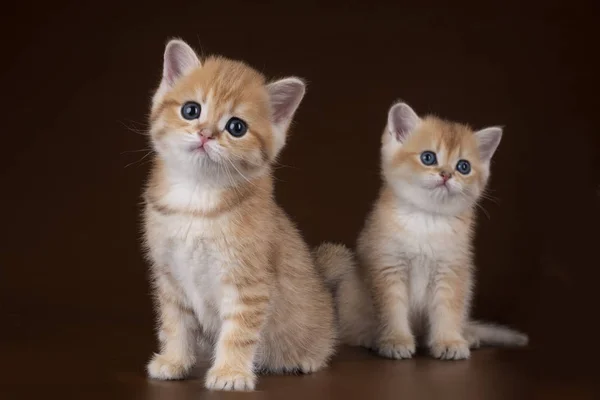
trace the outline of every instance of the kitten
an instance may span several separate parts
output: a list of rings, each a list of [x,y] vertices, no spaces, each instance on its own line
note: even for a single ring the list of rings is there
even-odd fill
[[[219,57],[210,57],[201,62],[192,48],[182,41],[173,40],[166,46],[162,81],[153,99],[151,114],[151,139],[156,155],[145,194],[145,241],[151,266],[152,279],[158,313],[160,353],[154,355],[147,368],[150,376],[159,379],[180,379],[186,376],[196,361],[195,348],[197,339],[214,349],[214,360],[205,380],[206,388],[221,390],[254,390],[256,381],[255,371],[311,373],[324,367],[334,350],[335,336],[333,301],[314,264],[313,258],[295,225],[275,202],[273,192],[272,163],[285,144],[287,129],[305,93],[305,84],[299,78],[287,78],[267,84],[261,74],[243,63]]]
[[[358,266],[353,260],[349,250],[333,250],[323,246],[318,250],[322,257],[329,256],[326,273],[330,286],[336,287],[341,340],[347,344],[375,348],[381,356],[398,359],[413,357],[418,339],[425,337],[432,356],[442,359],[464,359],[469,357],[471,349],[482,345],[526,345],[527,336],[509,329],[470,321],[468,317],[474,283],[473,272],[472,238],[475,219],[475,205],[484,190],[490,174],[490,161],[501,139],[502,129],[493,127],[474,132],[466,126],[432,117],[420,118],[407,104],[399,103],[390,108],[387,126],[382,138],[382,171],[384,185],[357,243]]]

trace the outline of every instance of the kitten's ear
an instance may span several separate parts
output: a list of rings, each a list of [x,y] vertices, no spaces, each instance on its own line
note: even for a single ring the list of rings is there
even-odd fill
[[[498,127],[489,127],[475,132],[475,134],[481,159],[486,163],[489,163],[497,148],[501,140],[502,136],[502,128]]]
[[[193,49],[188,44],[181,40],[176,39],[169,41],[165,49],[163,68],[163,82],[172,87],[177,80],[191,70],[200,66],[201,62]]]
[[[388,124],[387,126],[390,133],[395,137],[397,141],[402,142],[407,138],[408,134],[415,130],[421,120],[414,110],[406,103],[401,102],[393,105],[390,109],[388,115]]]
[[[305,85],[304,81],[296,77],[289,77],[268,84],[267,89],[271,110],[271,117],[275,130],[275,148],[276,154],[282,148],[285,142],[286,132],[297,109],[305,93]]]

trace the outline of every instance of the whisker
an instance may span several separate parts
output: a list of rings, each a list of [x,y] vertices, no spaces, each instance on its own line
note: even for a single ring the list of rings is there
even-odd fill
[[[289,168],[299,170],[301,169],[298,167],[293,166],[284,164],[276,161],[275,160],[272,164],[275,169],[284,168]]]
[[[131,150],[127,150],[120,153],[121,155],[129,153],[134,153],[148,151],[153,151],[153,149],[149,148],[143,148],[145,149]]]
[[[147,125],[142,129],[137,128],[126,124],[125,122],[121,121],[119,121],[120,124],[128,130],[139,135],[144,136],[148,136],[148,127]],[[130,123],[134,123],[136,122],[130,121]]]
[[[488,212],[482,205],[476,202],[475,204],[486,216],[488,220],[491,220],[490,214]]]
[[[491,217],[488,211],[477,201],[473,204],[482,211],[489,221]],[[472,192],[468,189],[462,189],[459,191],[459,195],[461,196],[466,200],[470,200],[468,194]]]
[[[227,156],[223,155],[222,155],[224,159],[228,161],[233,168],[249,183],[259,189],[264,190],[264,189],[258,186],[253,182],[246,177],[234,164]]]
[[[151,150],[140,159],[136,161],[130,163],[124,166],[126,167],[123,168],[127,168],[132,165],[140,163],[155,151]],[[144,164],[139,164],[142,165]]]

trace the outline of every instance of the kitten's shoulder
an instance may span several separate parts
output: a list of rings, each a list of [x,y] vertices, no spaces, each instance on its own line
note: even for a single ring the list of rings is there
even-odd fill
[[[395,223],[393,216],[395,213],[395,196],[391,189],[385,184],[381,189],[375,202],[366,219],[365,224],[358,241],[364,243],[373,240],[379,240],[378,237],[384,236],[397,232],[400,227],[399,225]]]

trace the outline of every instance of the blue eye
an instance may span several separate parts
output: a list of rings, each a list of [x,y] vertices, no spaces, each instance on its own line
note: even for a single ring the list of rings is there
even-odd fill
[[[456,167],[457,171],[464,175],[468,174],[471,170],[471,166],[469,162],[465,160],[459,160]]]
[[[232,136],[237,137],[241,137],[247,132],[248,128],[246,123],[242,120],[236,117],[233,117],[228,121],[226,125],[226,129]]]
[[[191,120],[198,119],[200,116],[201,111],[201,107],[198,103],[190,101],[191,102],[187,102],[182,106],[181,110],[181,114],[183,118],[187,120]]]
[[[420,158],[423,164],[429,166],[437,164],[437,160],[436,155],[434,152],[430,151],[425,151],[421,154]]]

